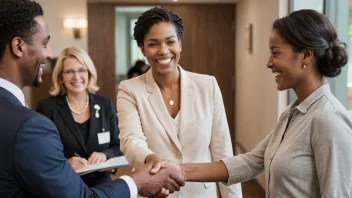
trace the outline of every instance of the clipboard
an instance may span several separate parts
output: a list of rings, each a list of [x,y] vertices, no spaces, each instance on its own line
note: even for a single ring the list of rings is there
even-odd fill
[[[129,164],[125,157],[126,156],[121,156],[117,157],[111,158],[105,162],[97,164],[95,164],[87,165],[87,168],[76,171],[80,176],[93,172],[102,170],[107,169],[117,168],[127,166],[129,166]]]

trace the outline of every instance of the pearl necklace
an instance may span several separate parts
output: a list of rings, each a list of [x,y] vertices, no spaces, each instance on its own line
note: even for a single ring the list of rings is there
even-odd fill
[[[80,115],[84,113],[86,111],[89,104],[89,94],[87,94],[87,99],[86,104],[84,108],[81,112],[76,112],[71,106],[67,96],[65,96],[66,98],[67,103],[69,107],[69,108],[71,111],[72,112],[75,114]]]

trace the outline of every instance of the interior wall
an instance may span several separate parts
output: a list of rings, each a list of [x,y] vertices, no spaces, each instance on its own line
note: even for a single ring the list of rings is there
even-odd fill
[[[274,127],[277,121],[282,106],[287,104],[285,100],[285,94],[279,93],[276,88],[275,77],[266,66],[267,61],[269,57],[269,51],[268,42],[271,31],[272,23],[281,15],[286,13],[280,11],[280,0],[239,0],[236,7],[236,33],[235,31],[236,44],[235,55],[236,59],[235,64],[236,81],[235,104],[235,121],[236,141],[242,147],[245,152],[251,151]],[[252,24],[253,29],[252,36],[253,49],[251,54],[246,49],[245,28],[248,24]],[[265,178],[263,174],[257,178],[265,190]]]
[[[81,39],[74,39],[72,29],[65,29],[63,26],[63,20],[67,18],[82,19],[87,19],[87,4],[86,0],[36,0],[42,7],[44,11],[44,18],[48,25],[51,38],[49,44],[52,49],[54,57],[58,56],[63,49],[69,46],[74,45],[81,48],[87,52],[87,29],[83,29],[81,32]]]

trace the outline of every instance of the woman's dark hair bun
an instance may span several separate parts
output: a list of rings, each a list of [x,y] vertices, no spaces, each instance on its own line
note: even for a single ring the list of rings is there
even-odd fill
[[[324,15],[314,10],[308,10],[304,9],[302,10],[294,11],[289,15],[275,21],[272,28],[277,31],[288,44],[290,44],[295,52],[301,52],[305,49],[310,49],[314,50],[314,53],[317,64],[317,68],[321,75],[328,77],[335,77],[340,74],[343,66],[345,66],[348,60],[348,56],[345,43],[340,42],[336,29],[332,22]]]
[[[335,77],[341,73],[341,70],[343,66],[347,64],[348,58],[348,56],[345,43],[341,43],[337,38],[337,40],[333,42],[330,44],[330,48],[327,49],[324,55],[321,60],[320,64],[318,64],[318,68],[321,74],[328,77]]]

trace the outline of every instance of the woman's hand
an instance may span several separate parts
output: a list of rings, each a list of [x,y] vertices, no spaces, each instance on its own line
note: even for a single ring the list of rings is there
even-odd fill
[[[68,161],[73,169],[75,171],[76,171],[86,168],[87,162],[88,161],[84,158],[78,157],[73,157],[69,159],[68,160]]]
[[[88,159],[88,164],[96,164],[104,162],[107,160],[107,157],[105,153],[99,152],[93,152]]]
[[[158,173],[160,169],[164,166],[167,161],[167,160],[161,158],[154,154],[151,154],[147,156],[145,161],[147,165],[148,164],[152,164],[152,169],[151,167],[150,173],[154,175],[154,174]]]

